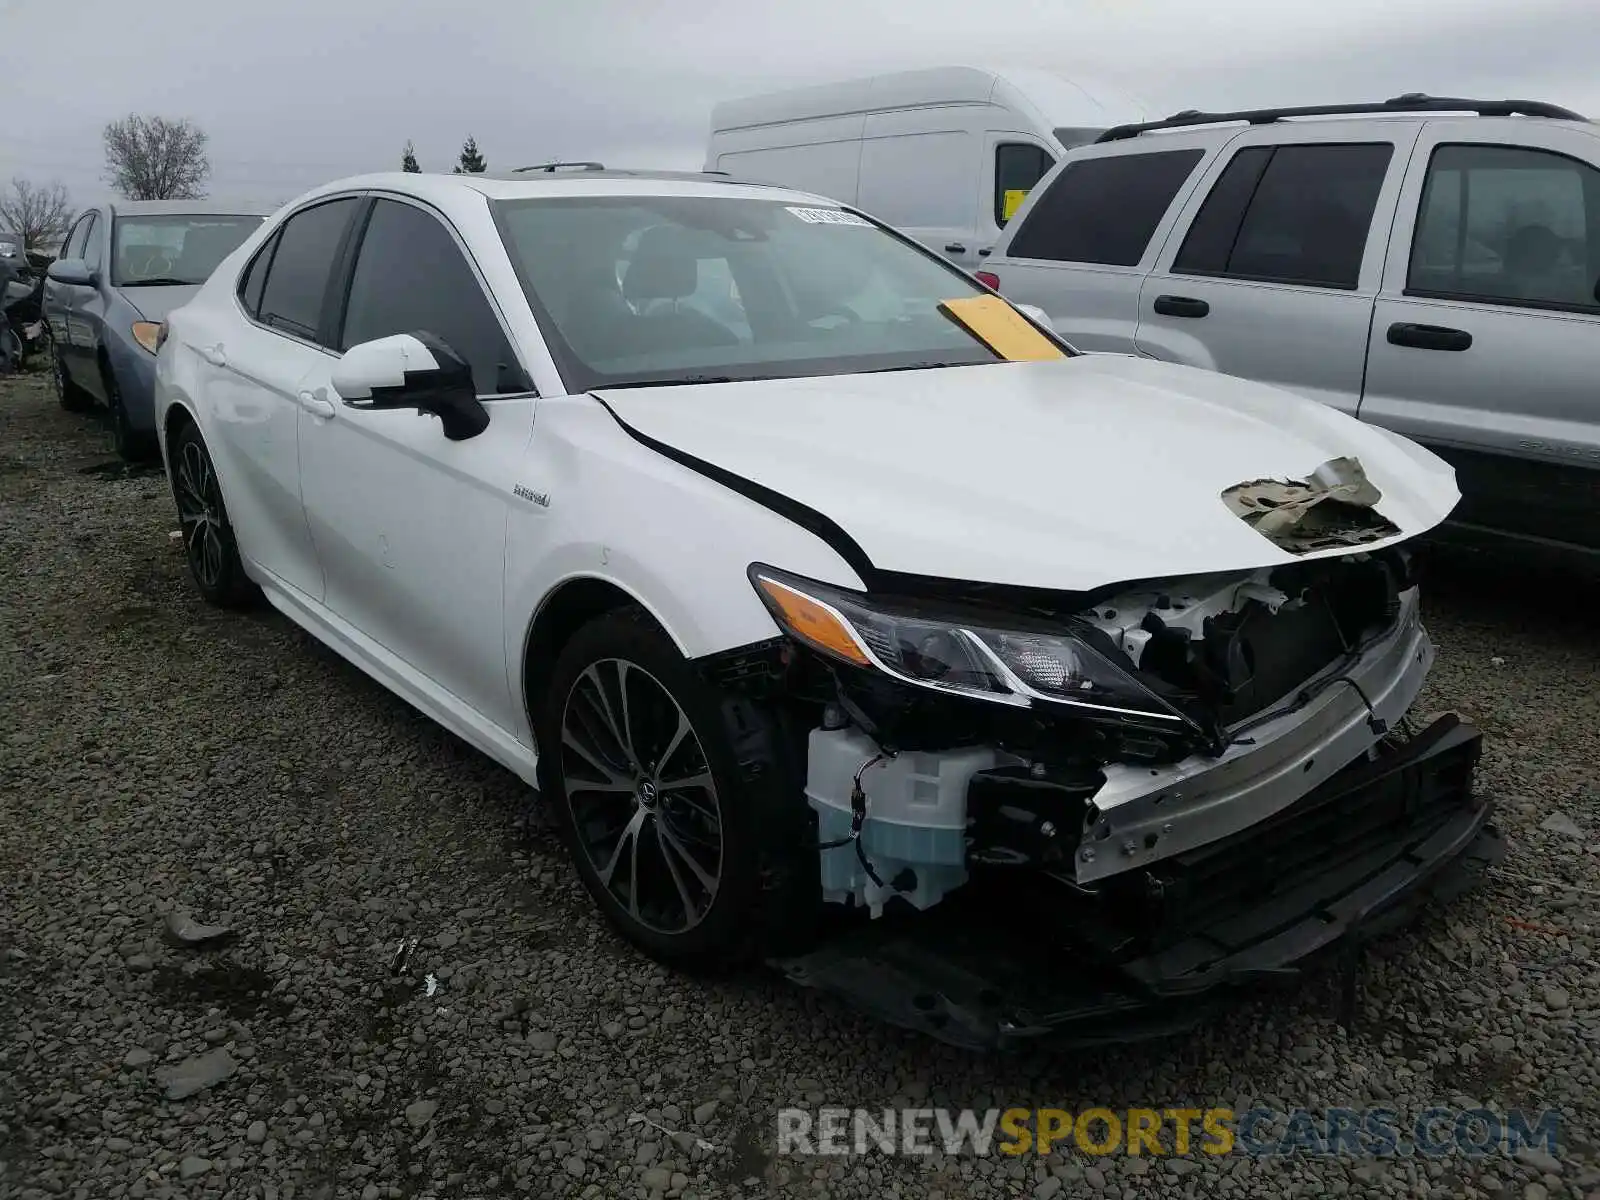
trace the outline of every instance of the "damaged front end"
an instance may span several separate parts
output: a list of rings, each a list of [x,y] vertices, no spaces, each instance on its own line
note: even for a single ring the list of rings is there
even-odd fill
[[[750,579],[787,635],[780,688],[810,711],[805,794],[816,815],[822,893],[845,927],[810,953],[778,964],[795,980],[836,992],[886,1019],[965,1046],[995,1046],[1030,1037],[1089,1043],[1164,1032],[1205,1015],[1195,997],[1289,974],[1312,953],[1407,916],[1410,906],[1499,855],[1488,802],[1472,788],[1480,735],[1451,716],[1413,732],[1406,718],[1433,661],[1408,550],[1393,546],[1232,574],[1145,582],[1085,596],[910,580],[865,596],[755,565]],[[1359,536],[1360,479],[1326,478],[1295,516],[1256,522],[1265,536]]]

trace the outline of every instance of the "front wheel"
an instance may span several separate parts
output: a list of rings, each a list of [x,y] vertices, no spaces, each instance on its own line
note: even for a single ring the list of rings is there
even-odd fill
[[[128,463],[138,463],[150,460],[156,448],[151,437],[134,429],[130,422],[122,395],[113,370],[108,366],[102,365],[102,373],[112,428],[114,450],[119,458]]]
[[[732,963],[804,937],[815,906],[816,859],[812,850],[808,873],[803,847],[805,800],[785,762],[782,734],[770,715],[742,699],[721,695],[695,673],[663,632],[638,608],[601,615],[576,633],[557,659],[537,721],[542,781],[585,886],[613,926],[652,956],[670,962]]]
[[[227,608],[241,607],[253,600],[256,590],[244,571],[235,538],[221,494],[215,468],[198,426],[187,421],[175,433],[169,450],[171,483],[178,511],[184,551],[196,587],[209,605]]]

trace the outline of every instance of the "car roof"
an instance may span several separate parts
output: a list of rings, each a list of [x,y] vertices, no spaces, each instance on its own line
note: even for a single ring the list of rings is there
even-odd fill
[[[267,216],[276,210],[277,206],[251,202],[225,202],[210,200],[117,200],[107,206],[115,217],[169,215],[198,216],[229,215]]]
[[[767,200],[788,199],[794,202],[839,208],[840,202],[817,194],[708,172],[604,169],[578,169],[548,170],[538,167],[525,171],[470,173],[414,172],[390,171],[335,179],[294,199],[291,208],[328,194],[366,190],[393,191],[438,203],[457,201],[465,194],[478,194],[492,201],[559,196],[696,196]]]

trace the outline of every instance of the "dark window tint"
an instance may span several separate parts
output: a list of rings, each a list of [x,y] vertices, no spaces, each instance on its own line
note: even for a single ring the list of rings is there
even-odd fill
[[[1356,286],[1375,207],[1394,149],[1390,143],[1342,145],[1330,144],[1248,148],[1236,154],[1205,201],[1175,261],[1174,272],[1217,275],[1351,289]]]
[[[1130,266],[1138,263],[1175,195],[1204,155],[1200,149],[1129,154],[1085,159],[1068,164],[1040,197],[1007,249],[1009,257]]]
[[[1054,164],[1053,158],[1041,148],[1029,143],[1007,143],[996,146],[994,212],[995,222],[1002,228],[1020,206],[1030,190]]]
[[[1421,293],[1505,303],[1593,310],[1600,302],[1596,282],[1600,267],[1600,172],[1584,163],[1547,151],[1488,145],[1448,145],[1437,148],[1429,164],[1409,266],[1408,289]]]
[[[316,338],[328,283],[340,242],[357,202],[353,197],[320,204],[291,217],[281,230],[261,296],[259,320],[306,338]]]
[[[257,315],[259,308],[264,284],[277,238],[273,236],[257,251],[241,277],[238,292],[243,307],[253,316]]]
[[[478,393],[491,394],[525,388],[509,345],[481,286],[454,239],[438,218],[412,205],[379,199],[375,205],[357,255],[339,349],[397,333],[425,331],[442,339],[471,364]]]

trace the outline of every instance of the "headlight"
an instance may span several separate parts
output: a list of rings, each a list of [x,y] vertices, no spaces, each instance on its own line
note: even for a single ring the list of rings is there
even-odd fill
[[[850,665],[875,669],[907,684],[998,703],[1026,707],[1037,702],[1186,724],[1187,718],[1072,632],[1051,628],[1007,628],[984,621],[949,620],[888,605],[871,603],[862,595],[755,564],[749,570],[750,579],[776,621],[789,635],[817,652]]]
[[[163,336],[162,331],[162,323],[143,321],[138,321],[133,323],[131,330],[133,338],[145,349],[153,354],[158,351]]]

